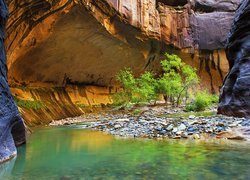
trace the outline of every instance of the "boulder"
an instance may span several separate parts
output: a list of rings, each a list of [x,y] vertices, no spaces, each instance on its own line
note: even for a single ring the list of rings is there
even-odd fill
[[[224,84],[221,91],[220,102],[218,110],[218,114],[223,114],[231,116],[246,117],[250,117],[250,55],[250,21],[249,17],[250,9],[250,0],[243,0],[238,10],[237,10],[228,41],[226,51],[230,67],[230,71],[225,79]]]
[[[18,111],[17,107],[11,94],[10,89],[7,82],[6,55],[4,45],[5,33],[5,24],[7,19],[8,13],[7,7],[4,0],[0,0],[0,38],[0,163],[6,161],[15,156],[17,152],[15,145],[20,145],[25,143],[25,130],[23,122]]]

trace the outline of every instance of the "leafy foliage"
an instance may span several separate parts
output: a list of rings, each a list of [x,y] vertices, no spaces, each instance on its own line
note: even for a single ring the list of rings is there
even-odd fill
[[[15,101],[18,107],[22,108],[31,109],[37,110],[43,108],[44,106],[44,105],[41,101],[33,100],[35,101],[27,100],[22,100],[15,98]]]
[[[166,58],[166,59],[161,62],[164,73],[162,77],[158,80],[158,92],[163,94],[166,98],[165,99],[171,98],[174,105],[175,103],[178,105],[180,104],[183,97],[184,96],[188,94],[188,90],[198,83],[199,79],[196,73],[196,70],[190,66],[184,63],[177,55],[173,55],[165,54]]]
[[[135,90],[136,94],[135,99],[137,102],[150,102],[152,100],[156,99],[157,95],[155,89],[156,84],[156,80],[154,79],[153,74],[149,72],[145,72],[145,73],[141,75],[137,80],[136,78],[136,86]]]
[[[202,111],[209,107],[213,104],[218,103],[218,96],[209,94],[207,91],[199,91],[201,92],[197,92],[194,100],[186,106],[186,111]]]
[[[160,62],[164,73],[160,77],[156,78],[154,76],[151,72],[147,72],[143,73],[139,78],[135,78],[131,70],[127,68],[119,72],[117,76],[117,79],[121,84],[124,90],[124,91],[118,93],[114,95],[113,99],[115,103],[119,105],[124,104],[134,103],[149,102],[153,100],[156,100],[159,95],[163,94],[166,100],[171,99],[173,104],[179,105],[181,102],[184,96],[187,96],[189,90],[200,81],[196,73],[196,70],[190,66],[182,62],[181,58],[176,55],[165,54],[166,59]]]
[[[155,87],[156,80],[155,80],[151,72],[146,72],[139,77],[140,78],[135,78],[131,70],[127,68],[126,69],[119,72],[117,76],[117,80],[121,83],[124,89],[122,92],[116,93],[113,97],[113,99],[118,105],[123,104],[127,104],[131,102],[134,103],[144,102],[148,102],[156,98]]]

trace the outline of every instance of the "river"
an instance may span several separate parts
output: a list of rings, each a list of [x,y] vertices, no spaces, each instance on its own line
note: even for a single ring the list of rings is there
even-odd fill
[[[86,130],[81,129],[81,126],[69,126],[71,127],[51,128],[37,128],[30,136],[26,145],[18,149],[18,157],[4,164],[0,165],[0,179],[21,179],[25,180],[56,179],[136,179],[248,179],[250,176],[250,145],[243,143],[238,143],[231,141],[217,141],[202,142],[193,140],[161,140],[161,141],[142,139],[122,139],[96,131]]]

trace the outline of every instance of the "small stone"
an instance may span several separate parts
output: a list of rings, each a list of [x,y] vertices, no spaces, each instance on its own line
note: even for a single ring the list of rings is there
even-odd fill
[[[174,127],[171,123],[167,128],[166,130],[169,131],[173,130]]]
[[[218,127],[215,129],[219,132],[224,131],[224,128],[222,127]]]
[[[233,124],[229,124],[229,127],[235,127],[239,124],[235,123],[231,123]]]
[[[180,135],[184,132],[183,131],[180,131],[176,132],[176,135]]]
[[[194,125],[200,123],[196,120],[192,120],[194,121],[190,121],[189,124],[190,125]]]
[[[188,127],[187,130],[189,132],[193,132],[197,130],[197,129],[192,127]]]
[[[173,139],[181,139],[181,136],[174,136]]]
[[[188,134],[189,133],[185,132],[181,134],[181,137],[184,138],[188,138]]]
[[[224,126],[225,126],[223,122],[219,122],[218,125],[219,126],[223,127]]]
[[[162,132],[161,130],[159,134],[164,135],[168,132],[166,130],[162,130]]]
[[[195,115],[191,115],[190,114],[189,119],[195,119],[196,116]]]
[[[178,131],[178,128],[174,127],[176,128],[173,128],[172,132],[175,133]]]
[[[181,124],[178,128],[179,131],[182,131],[186,129],[186,126],[183,124]]]
[[[246,126],[250,125],[250,122],[248,121],[243,121],[240,123],[242,126]]]
[[[231,136],[233,137],[228,137],[229,140],[244,140],[246,139],[240,136]]]
[[[114,121],[116,122],[129,122],[130,120],[126,118],[124,119],[118,119]]]
[[[200,135],[199,134],[195,134],[191,137],[193,137],[193,139],[200,139]]]
[[[213,133],[213,129],[208,129],[207,132],[209,133]]]
[[[117,124],[113,127],[116,129],[118,129],[122,127],[120,124]]]

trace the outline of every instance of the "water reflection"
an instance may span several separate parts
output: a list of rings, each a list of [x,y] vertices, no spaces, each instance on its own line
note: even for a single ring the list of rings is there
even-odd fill
[[[216,179],[220,178],[231,179],[247,179],[250,175],[248,171],[250,167],[250,147],[246,146],[237,146],[228,144],[202,143],[198,143],[186,141],[172,141],[164,142],[145,140],[126,140],[116,139],[111,136],[99,132],[87,131],[76,128],[47,128],[35,132],[30,138],[27,146],[18,149],[18,157],[1,168],[0,180],[7,176],[10,179],[91,179],[95,178],[114,179],[174,179]]]
[[[0,164],[0,176],[3,180],[4,179],[8,177],[12,174],[13,170],[16,160],[16,158],[13,158],[13,159],[9,161],[2,164]]]

